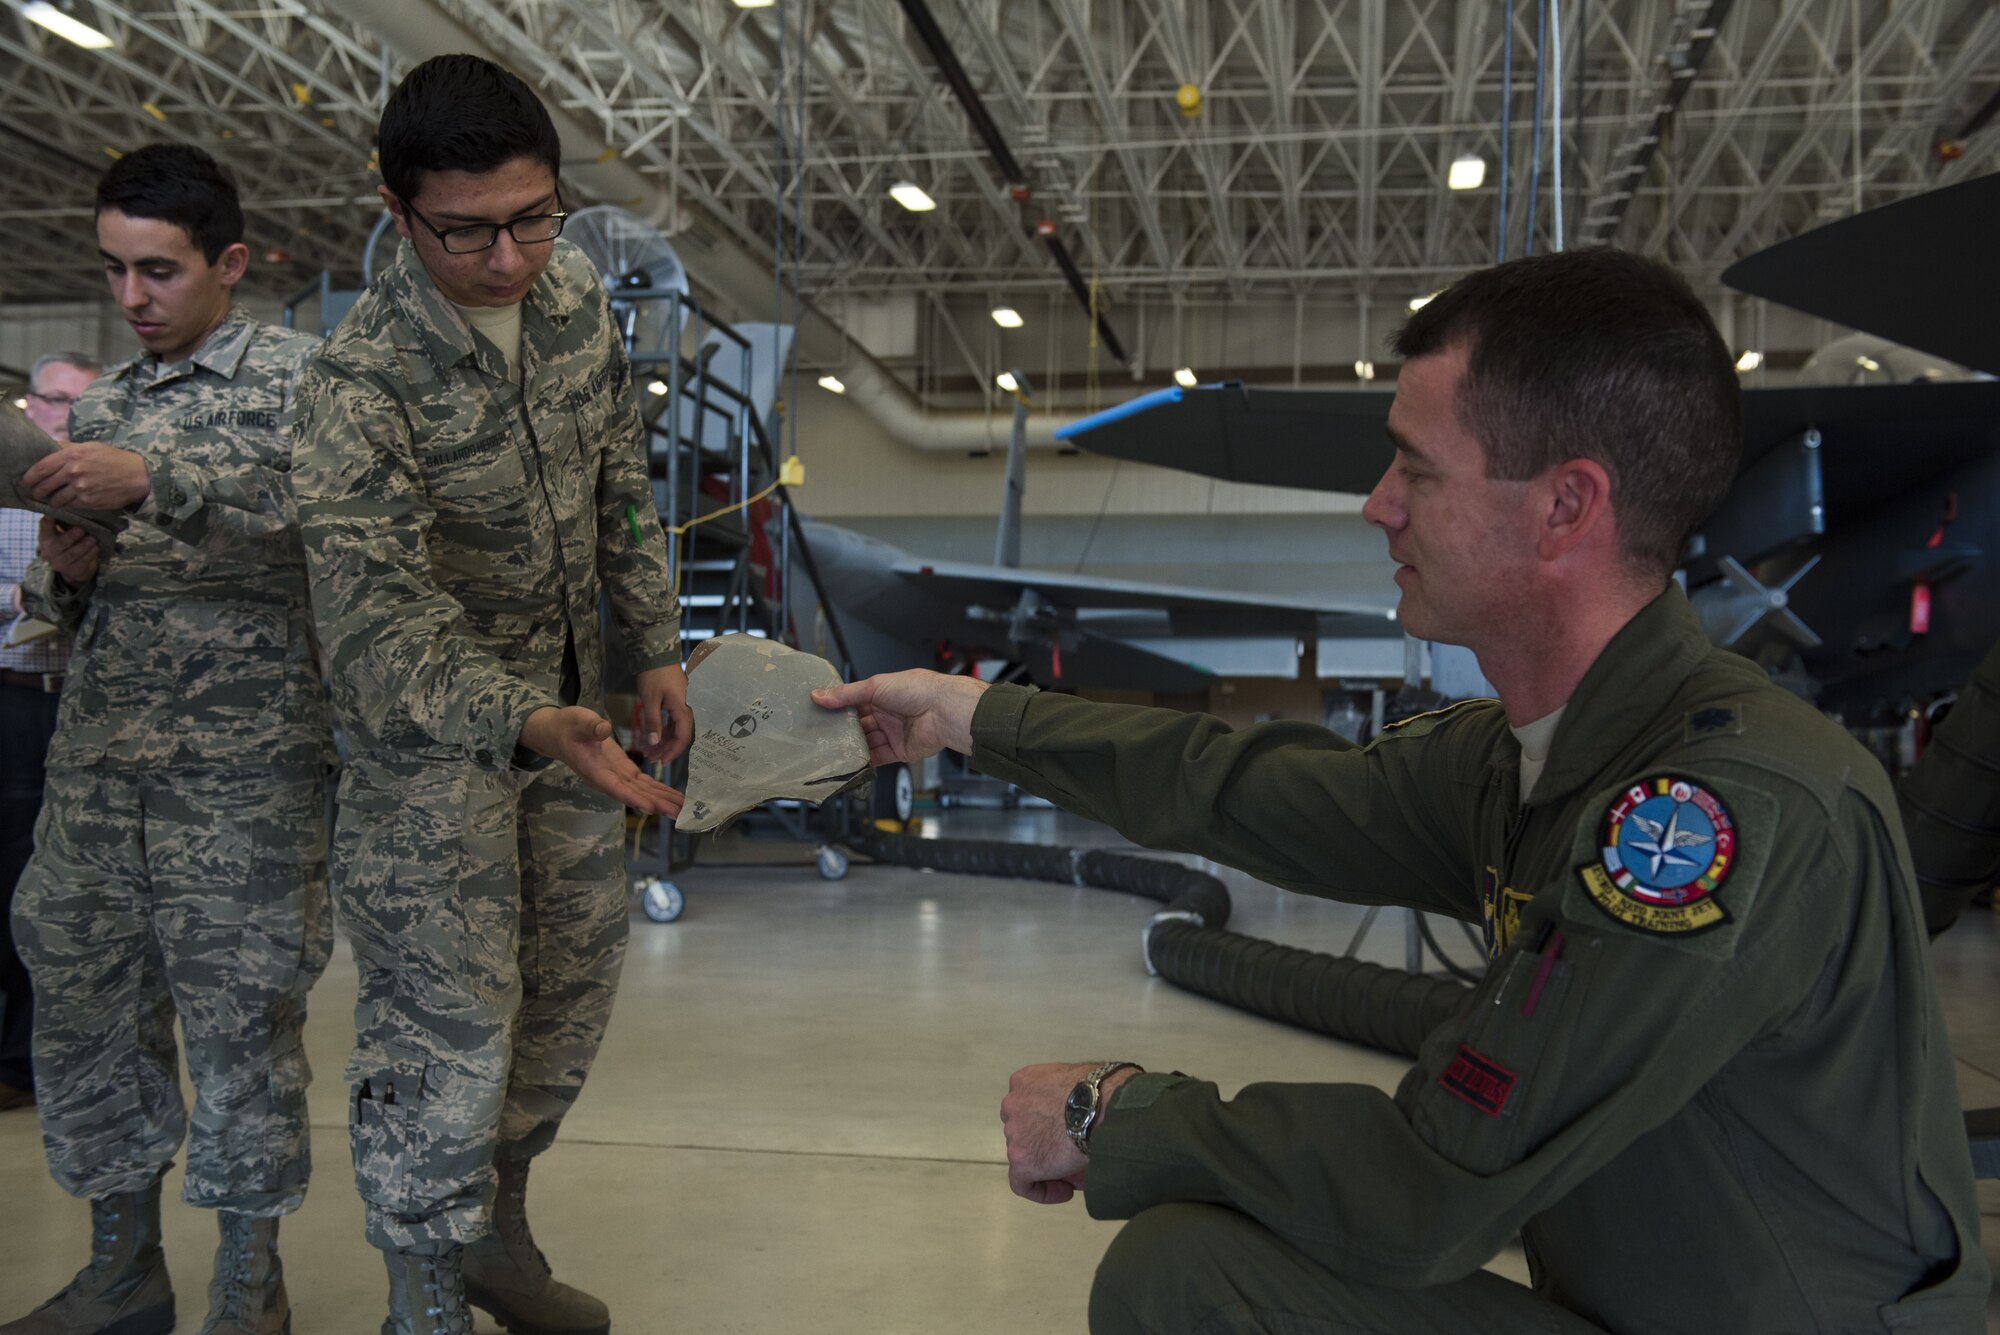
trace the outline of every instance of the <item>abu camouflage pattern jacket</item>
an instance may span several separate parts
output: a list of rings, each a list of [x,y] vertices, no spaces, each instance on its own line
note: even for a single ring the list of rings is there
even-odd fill
[[[317,338],[262,323],[234,307],[189,359],[163,365],[146,353],[112,368],[86,391],[73,408],[72,439],[108,443],[143,456],[152,488],[90,585],[74,589],[38,560],[22,585],[28,612],[72,630],[77,638],[47,764],[53,767],[326,765],[335,755],[305,586],[305,568],[288,481],[291,454],[281,427]]]
[[[293,429],[294,473],[318,627],[327,647],[336,711],[355,751],[394,763],[454,759],[493,769],[511,766],[521,726],[536,708],[559,703],[566,644],[573,645],[582,703],[596,707],[604,689],[599,600],[607,594],[615,630],[635,671],[679,662],[679,616],[648,476],[645,441],[628,363],[599,280],[582,252],[559,240],[548,268],[523,299],[520,380],[509,377],[500,349],[471,331],[433,284],[408,246],[342,322],[307,372]]]

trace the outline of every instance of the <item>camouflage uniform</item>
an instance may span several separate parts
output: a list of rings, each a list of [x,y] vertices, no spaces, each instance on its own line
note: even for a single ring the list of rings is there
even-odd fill
[[[36,989],[35,1063],[45,1144],[52,1174],[68,1192],[93,1199],[146,1189],[168,1165],[188,1125],[178,1086],[172,1020],[181,1019],[196,1098],[184,1193],[189,1203],[251,1215],[282,1215],[301,1204],[310,1167],[305,1089],[310,1072],[301,1041],[306,994],[329,957],[324,776],[334,756],[288,486],[289,459],[279,427],[315,340],[231,311],[189,360],[161,365],[145,353],[108,372],[75,405],[74,439],[110,443],[144,456],[152,489],[91,585],[74,589],[38,561],[23,583],[28,610],[76,632],[75,651],[48,757],[48,794],[13,920]]]
[[[629,369],[597,277],[580,252],[563,242],[523,302],[521,380],[509,379],[500,350],[465,326],[408,249],[347,317],[309,369],[294,434],[295,477],[317,623],[329,654],[336,711],[352,745],[333,860],[335,897],[360,969],[357,1043],[350,1066],[352,1151],[372,1244],[387,1249],[478,1239],[485,1231],[495,1152],[523,1160],[545,1148],[580,1089],[608,1019],[627,931],[619,804],[516,747],[521,726],[536,708],[602,699],[599,599],[606,595],[624,651],[637,670],[678,663],[678,606],[671,593]]]

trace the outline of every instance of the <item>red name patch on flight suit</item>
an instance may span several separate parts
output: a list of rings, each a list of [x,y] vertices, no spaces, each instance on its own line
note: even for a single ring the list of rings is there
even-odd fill
[[[1500,1116],[1516,1082],[1516,1074],[1462,1044],[1453,1060],[1439,1078],[1440,1087],[1489,1116]]]

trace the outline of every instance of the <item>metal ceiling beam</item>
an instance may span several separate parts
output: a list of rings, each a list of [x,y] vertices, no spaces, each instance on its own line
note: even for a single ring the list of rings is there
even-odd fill
[[[1130,126],[1115,100],[1095,53],[1091,31],[1074,0],[1049,0],[1082,73],[1103,132],[1114,139],[1130,132]],[[1170,265],[1174,255],[1163,230],[1157,201],[1151,196],[1151,177],[1134,150],[1122,146],[1112,149],[1129,190],[1129,199],[1157,264]]]

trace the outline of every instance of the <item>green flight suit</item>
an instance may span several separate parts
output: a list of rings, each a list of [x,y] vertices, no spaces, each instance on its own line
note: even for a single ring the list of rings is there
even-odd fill
[[[372,1244],[391,1249],[484,1236],[495,1154],[526,1158],[546,1148],[581,1089],[608,1022],[628,931],[622,808],[563,768],[518,751],[519,732],[532,711],[561,704],[602,705],[604,669],[600,601],[636,670],[679,663],[678,613],[647,473],[645,438],[625,354],[598,277],[580,251],[562,241],[522,302],[520,374],[445,301],[408,247],[343,321],[307,371],[294,433],[295,480],[318,627],[328,651],[335,709],[353,752],[342,778],[332,864],[335,905],[350,933],[360,977],[356,1046],[349,1064],[351,1150]]]
[[[1577,1319],[1617,1332],[1982,1331],[1990,1275],[1980,1249],[1969,1155],[1913,881],[1887,774],[1838,727],[1705,638],[1683,594],[1671,586],[1621,630],[1576,689],[1529,803],[1518,799],[1518,752],[1497,702],[1473,702],[1389,729],[1364,749],[1312,725],[1276,722],[1233,732],[1215,719],[993,687],[976,711],[974,764],[1154,847],[1194,852],[1293,890],[1360,902],[1402,904],[1486,923],[1494,960],[1463,1009],[1431,1035],[1394,1097],[1357,1084],[1255,1084],[1225,1102],[1211,1083],[1149,1072],[1123,1086],[1094,1142],[1085,1199],[1096,1218],[1136,1218],[1100,1267],[1092,1330],[1556,1330]],[[1502,1312],[1464,1281],[1519,1232],[1543,1303]],[[1213,1226],[1214,1206],[1258,1226]],[[1191,1274],[1185,1259],[1205,1246],[1211,1263]],[[1205,1242],[1156,1245],[1193,1229]],[[1179,1229],[1148,1218],[1167,1208]]]

